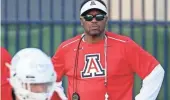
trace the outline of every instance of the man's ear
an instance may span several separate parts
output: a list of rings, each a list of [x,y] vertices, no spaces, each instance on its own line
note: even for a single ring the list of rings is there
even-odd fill
[[[108,24],[108,19],[109,19],[107,15],[105,18],[106,24]]]
[[[83,26],[83,19],[81,17],[80,20],[81,26]]]

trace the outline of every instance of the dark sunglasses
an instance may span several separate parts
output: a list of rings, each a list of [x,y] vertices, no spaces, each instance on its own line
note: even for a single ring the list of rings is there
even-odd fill
[[[102,14],[98,14],[93,16],[94,15],[90,15],[88,14],[84,16],[80,16],[82,17],[87,21],[92,21],[94,17],[96,20],[96,21],[100,21],[104,19],[106,15]]]

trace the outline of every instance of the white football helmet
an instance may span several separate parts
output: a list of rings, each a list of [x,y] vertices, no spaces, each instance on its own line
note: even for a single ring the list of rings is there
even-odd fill
[[[55,91],[55,84],[57,77],[52,63],[50,57],[49,57],[44,53],[40,50],[35,48],[27,48],[19,51],[12,59],[10,70],[10,78],[9,80],[12,87],[14,88],[15,94],[20,100],[50,100],[54,91]],[[35,87],[41,85],[43,89],[36,91]]]

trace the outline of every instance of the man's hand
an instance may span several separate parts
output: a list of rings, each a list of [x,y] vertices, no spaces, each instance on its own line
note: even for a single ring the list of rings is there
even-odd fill
[[[62,100],[68,100],[68,99],[65,94],[64,91],[63,87],[62,86],[62,82],[56,82],[55,85],[55,90],[59,96]]]

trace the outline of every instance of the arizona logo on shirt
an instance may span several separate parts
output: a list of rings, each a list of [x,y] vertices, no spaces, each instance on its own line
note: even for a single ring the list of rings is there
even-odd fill
[[[89,54],[85,55],[85,65],[83,71],[81,71],[81,77],[84,78],[90,78],[97,77],[101,77],[105,75],[105,72],[100,62],[100,54]]]

